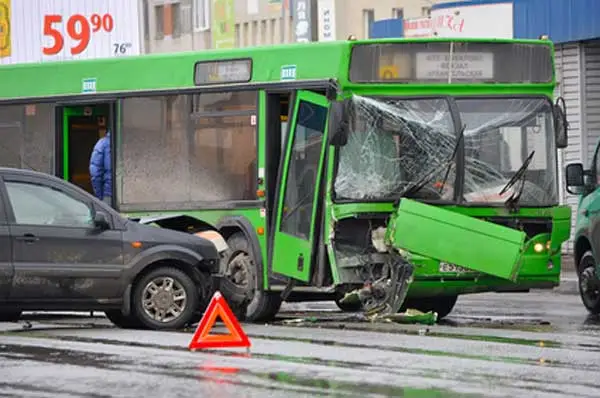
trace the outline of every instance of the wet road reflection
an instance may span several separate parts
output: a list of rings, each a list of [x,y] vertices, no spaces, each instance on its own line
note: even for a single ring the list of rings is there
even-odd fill
[[[163,332],[122,330],[114,328],[102,317],[29,316],[30,328],[23,328],[24,323],[0,324],[0,396],[31,397],[185,397],[190,396],[229,397],[373,396],[416,397],[456,397],[461,396],[600,397],[600,383],[596,381],[600,366],[600,323],[597,318],[589,317],[575,296],[536,293],[532,295],[480,295],[461,298],[455,314],[443,324],[432,326],[354,323],[343,321],[349,315],[323,309],[323,305],[289,305],[280,319],[313,318],[310,322],[295,322],[292,326],[270,325],[243,325],[253,343],[250,354],[235,349],[188,352],[187,347],[193,331]]]

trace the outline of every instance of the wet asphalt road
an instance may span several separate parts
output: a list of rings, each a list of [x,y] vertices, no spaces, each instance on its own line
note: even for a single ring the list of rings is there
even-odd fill
[[[350,321],[332,303],[286,304],[276,325],[243,325],[252,342],[250,353],[237,349],[190,352],[186,349],[193,331],[171,332],[134,331],[115,329],[99,313],[92,317],[28,315],[28,323],[0,323],[0,397],[237,397],[380,396],[413,397],[493,396],[519,397],[600,397],[600,321],[589,318],[577,295],[552,292],[537,292],[528,294],[486,294],[460,297],[454,313],[443,324],[432,326],[358,323]],[[304,317],[317,317],[304,322],[298,320]],[[287,326],[283,321],[296,320]]]

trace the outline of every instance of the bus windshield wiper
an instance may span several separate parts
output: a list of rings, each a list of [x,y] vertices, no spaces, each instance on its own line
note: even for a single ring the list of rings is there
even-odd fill
[[[514,209],[516,209],[516,204],[517,204],[524,189],[526,179],[522,177],[524,177],[529,166],[535,153],[535,150],[532,150],[531,152],[518,170],[514,174],[511,178],[499,193],[500,197],[502,195],[510,188],[516,183],[520,181],[521,183],[517,191],[512,193],[510,197],[505,201],[505,205]]]
[[[459,133],[459,135],[456,143],[451,157],[449,160],[445,175],[440,186],[439,193],[441,194],[442,192],[448,177],[453,164],[454,164],[452,161],[456,155],[456,153],[462,140],[464,136],[464,133],[466,129],[466,124],[463,124]]]

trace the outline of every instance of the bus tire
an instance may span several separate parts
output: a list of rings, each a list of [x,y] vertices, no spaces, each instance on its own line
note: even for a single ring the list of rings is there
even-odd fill
[[[362,310],[362,303],[358,302],[344,303],[341,302],[345,295],[345,291],[337,291],[334,300],[339,309],[344,312],[358,312]]]
[[[232,282],[238,286],[252,291],[251,296],[252,297],[243,320],[251,322],[267,322],[273,320],[281,307],[282,301],[279,294],[271,292],[266,292],[256,288],[257,284],[256,279],[258,275],[257,263],[254,259],[249,241],[242,232],[236,232],[227,239],[228,248],[223,256],[223,262],[225,265],[225,274]]]
[[[453,295],[451,296],[441,296],[418,298],[407,299],[403,305],[400,311],[403,312],[410,308],[426,313],[427,312],[432,311],[437,313],[437,319],[439,320],[444,318],[451,313],[457,301],[458,295]]]
[[[357,312],[361,311],[362,307],[361,303],[341,303],[339,299],[336,299],[335,302],[339,309],[344,312]]]

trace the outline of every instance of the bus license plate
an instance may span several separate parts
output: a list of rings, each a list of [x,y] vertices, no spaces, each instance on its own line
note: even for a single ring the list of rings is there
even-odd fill
[[[473,273],[475,272],[471,270],[454,264],[444,262],[440,262],[439,271],[439,272],[446,273]]]

